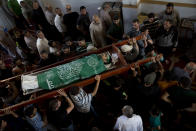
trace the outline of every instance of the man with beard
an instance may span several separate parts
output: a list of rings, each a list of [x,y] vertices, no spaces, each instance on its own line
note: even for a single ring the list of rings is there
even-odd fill
[[[107,31],[107,30],[112,23],[112,20],[110,15],[109,12],[111,8],[109,4],[105,4],[103,8],[100,12],[100,18],[104,27],[104,30]]]
[[[86,7],[82,6],[80,8],[80,14],[77,21],[77,28],[81,33],[83,37],[84,37],[86,41],[90,41],[90,35],[89,30],[90,22],[89,15],[86,9]]]
[[[174,26],[179,26],[180,24],[180,18],[179,13],[175,10],[174,9],[174,4],[172,3],[168,3],[166,6],[166,10],[162,12],[161,12],[159,16],[160,20],[162,20],[163,23],[166,19],[171,19],[173,22]]]
[[[176,50],[176,48],[178,44],[178,32],[176,28],[172,24],[172,20],[168,19],[166,21],[165,19],[163,26],[158,30],[156,36],[157,34],[156,44],[157,42],[158,51],[159,53],[163,53],[165,57],[165,58],[170,54],[172,53],[170,52],[175,52]]]
[[[55,10],[56,14],[54,21],[56,27],[59,32],[64,36],[65,36],[65,34],[67,31],[66,27],[63,22],[63,14],[60,8],[56,8]]]
[[[71,38],[72,36],[72,39],[76,40],[79,34],[79,33],[76,27],[78,16],[79,18],[79,14],[76,12],[72,12],[71,7],[72,6],[68,4],[67,6],[66,4],[66,12],[67,12],[63,17],[63,21],[67,28],[68,34]]]
[[[90,25],[90,29],[89,27],[91,38],[91,39],[95,47],[99,48],[104,46],[105,45],[105,41],[103,31],[103,27],[99,17],[96,15],[94,15],[93,18],[93,20],[91,24]]]

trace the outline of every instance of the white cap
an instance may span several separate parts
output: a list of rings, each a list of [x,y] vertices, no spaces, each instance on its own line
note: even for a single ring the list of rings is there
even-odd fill
[[[95,49],[98,49],[91,44],[89,44],[87,48],[87,51],[97,50]]]
[[[129,45],[125,45],[121,46],[121,51],[125,53],[131,51],[133,48],[133,46]]]

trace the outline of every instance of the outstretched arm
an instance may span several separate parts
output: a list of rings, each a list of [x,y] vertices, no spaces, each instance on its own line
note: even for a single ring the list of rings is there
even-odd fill
[[[96,85],[92,93],[92,96],[95,96],[97,93],[100,82],[101,76],[100,75],[96,75],[95,77],[95,81],[96,79],[97,81]]]
[[[73,103],[66,93],[67,92],[65,92],[61,89],[57,91],[59,92],[58,93],[66,98],[67,101],[69,106],[68,106],[66,110],[68,115],[74,108],[74,104]]]

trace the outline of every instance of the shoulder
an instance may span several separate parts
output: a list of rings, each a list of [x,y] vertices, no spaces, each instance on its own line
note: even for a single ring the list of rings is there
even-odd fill
[[[142,119],[140,115],[138,115],[134,114],[133,117],[135,119],[142,122]]]

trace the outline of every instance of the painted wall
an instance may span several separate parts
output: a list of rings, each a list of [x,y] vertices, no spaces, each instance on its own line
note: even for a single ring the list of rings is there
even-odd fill
[[[133,19],[137,18],[137,16],[138,12],[136,8],[123,8],[123,12],[124,26],[124,30],[126,34],[129,30],[130,32],[131,26],[131,24]]]
[[[153,0],[156,1],[160,1],[173,2],[183,3],[187,3],[196,4],[196,0]]]
[[[161,11],[165,10],[166,6],[165,5],[151,4],[142,3],[138,9],[138,13],[143,12],[148,13],[152,12],[156,13],[160,13]],[[173,7],[179,12],[181,18],[192,18],[196,19],[196,8],[192,8],[182,7],[177,6]],[[150,9],[152,10],[149,10]]]
[[[54,8],[58,7],[62,9],[63,13],[65,13],[65,5],[67,4],[71,4],[72,7],[72,11],[75,11],[79,12],[79,10],[80,6],[84,6],[83,5],[87,7],[87,10],[91,18],[93,14],[97,14],[98,13],[98,9],[97,8],[101,6],[103,3],[109,1],[107,0],[41,0],[44,4],[48,3],[52,5]],[[119,1],[121,0],[119,0],[108,0],[112,2]]]

